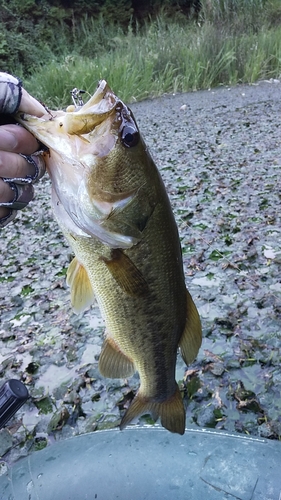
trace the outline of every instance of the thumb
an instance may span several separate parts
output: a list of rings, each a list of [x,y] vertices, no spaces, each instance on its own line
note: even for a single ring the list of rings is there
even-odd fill
[[[22,95],[19,110],[20,111],[39,117],[43,116],[47,112],[43,105],[41,104],[33,97],[23,88],[22,89]]]

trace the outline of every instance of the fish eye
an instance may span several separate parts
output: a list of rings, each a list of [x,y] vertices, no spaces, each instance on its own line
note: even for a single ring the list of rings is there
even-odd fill
[[[137,129],[130,125],[125,125],[121,133],[121,139],[123,143],[123,145],[129,148],[133,147],[137,145],[139,141],[139,133]]]

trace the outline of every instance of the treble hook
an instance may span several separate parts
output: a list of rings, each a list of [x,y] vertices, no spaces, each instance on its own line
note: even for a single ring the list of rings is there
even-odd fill
[[[73,103],[75,107],[83,106],[84,105],[83,98],[82,100],[81,94],[82,94],[86,93],[86,91],[81,89],[75,88],[71,91],[71,95]]]

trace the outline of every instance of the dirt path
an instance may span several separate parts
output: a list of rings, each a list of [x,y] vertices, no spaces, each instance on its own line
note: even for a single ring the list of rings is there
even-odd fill
[[[177,220],[182,241],[187,285],[199,309],[203,324],[204,342],[196,362],[187,369],[179,358],[177,373],[187,404],[187,425],[218,428],[274,438],[281,437],[281,378],[280,355],[281,283],[280,273],[281,249],[280,231],[281,101],[281,84],[277,82],[262,82],[257,85],[225,88],[173,96],[137,103],[132,106],[136,120],[163,176]],[[0,368],[1,383],[10,378],[20,378],[27,386],[32,397],[0,433],[0,455],[10,461],[57,440],[76,434],[118,425],[122,408],[139,383],[136,376],[128,381],[103,379],[96,368],[102,340],[102,321],[96,307],[82,316],[75,316],[71,310],[64,276],[71,254],[53,219],[50,207],[50,183],[46,177],[37,190],[36,201],[20,215],[15,224],[9,226],[1,233],[0,280],[1,313]],[[147,423],[143,417],[139,423]]]

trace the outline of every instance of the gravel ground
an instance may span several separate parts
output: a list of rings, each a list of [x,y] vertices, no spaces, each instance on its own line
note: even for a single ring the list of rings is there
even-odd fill
[[[197,360],[187,368],[179,357],[177,368],[177,377],[187,405],[187,425],[222,429],[277,439],[281,439],[281,382],[280,349],[281,290],[280,267],[281,258],[280,225],[281,105],[279,80],[249,85],[163,97],[132,105],[136,119],[164,179],[179,227],[182,242],[187,285],[201,314],[204,339]],[[0,370],[1,383],[10,378],[20,379],[27,385],[31,398],[0,433],[0,455],[9,462],[61,439],[77,434],[118,426],[122,411],[138,386],[137,375],[128,380],[103,379],[96,368],[102,342],[103,324],[98,309],[94,307],[82,316],[73,314],[70,307],[69,291],[65,284],[65,273],[72,256],[53,218],[50,206],[50,182],[46,177],[37,188],[36,200],[10,225],[1,233],[0,280],[1,285]],[[151,422],[145,415],[139,422],[142,426]]]

